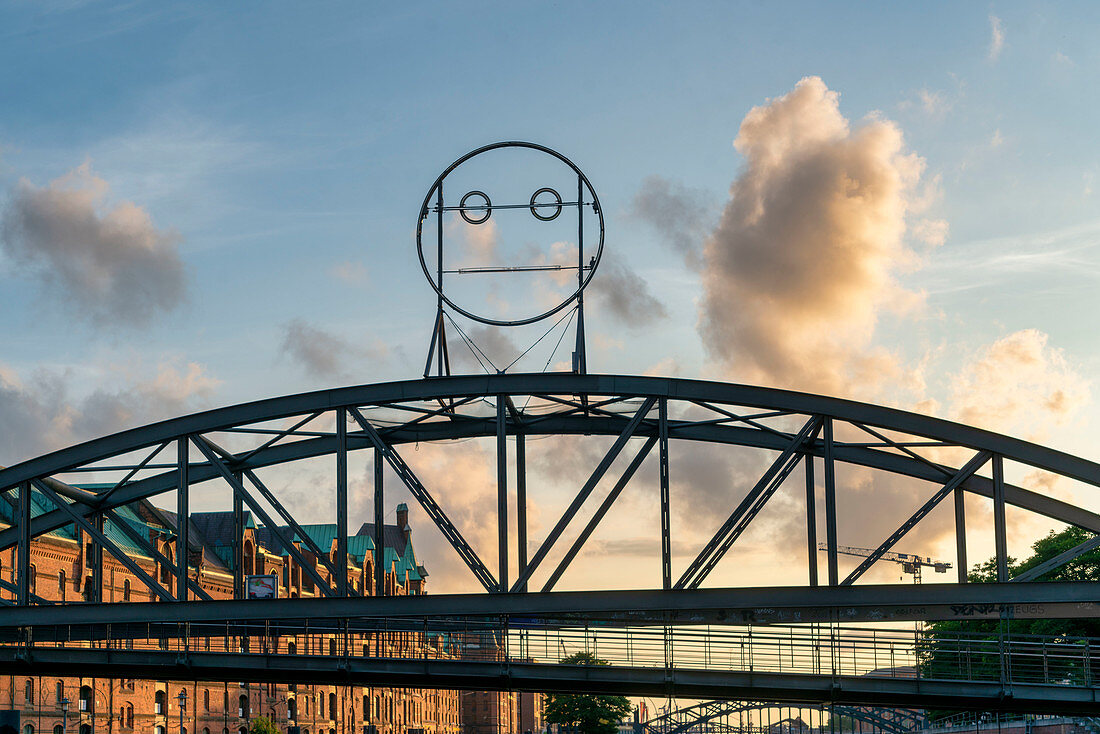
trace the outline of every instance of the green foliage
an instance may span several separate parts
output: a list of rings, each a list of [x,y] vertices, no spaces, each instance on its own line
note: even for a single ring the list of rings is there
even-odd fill
[[[627,698],[622,696],[577,694],[547,694],[544,711],[544,721],[575,729],[579,734],[616,734],[618,727],[618,722],[633,711],[633,707]],[[562,659],[559,663],[569,665],[608,665],[607,660],[602,660],[589,653],[579,652]]]
[[[1054,638],[1065,645],[1085,644],[1085,637],[1100,637],[1100,619],[1012,619],[1008,620],[957,620],[934,622],[927,625],[917,650],[921,676],[932,678],[987,680],[998,681],[1002,663],[999,641],[1003,636],[1041,635]],[[1071,526],[1060,532],[1052,532],[1034,543],[1032,556],[1020,563],[1009,558],[1009,578],[1022,573],[1076,546],[1092,537],[1087,531]],[[1100,549],[1094,549],[1036,579],[1040,581],[1100,581]],[[1043,675],[1051,681],[1084,679],[1078,656],[1068,656],[1062,663],[1056,658],[1049,661]],[[996,560],[992,559],[976,566],[967,578],[972,583],[991,583],[996,581]],[[1024,659],[1014,660],[1010,657],[1004,663],[1022,671],[1034,662]],[[933,715],[949,712],[928,712]]]
[[[267,716],[259,716],[252,720],[250,728],[250,734],[280,734],[274,723]]]

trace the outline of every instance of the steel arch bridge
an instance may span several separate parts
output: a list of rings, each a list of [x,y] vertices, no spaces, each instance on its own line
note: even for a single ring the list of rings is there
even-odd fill
[[[15,581],[0,584],[13,598],[0,607],[0,668],[53,669],[66,653],[106,672],[126,663],[149,673],[183,667],[196,677],[248,673],[270,680],[304,674],[373,677],[392,674],[409,685],[676,693],[697,698],[766,695],[769,700],[899,705],[934,699],[945,705],[1024,710],[1052,701],[1066,710],[1100,711],[1092,676],[1093,641],[1074,641],[1064,654],[1079,656],[1085,675],[1070,682],[1002,669],[995,680],[938,681],[867,677],[871,665],[796,665],[769,670],[764,658],[750,659],[746,668],[692,659],[700,624],[731,627],[707,636],[733,648],[744,645],[742,626],[926,619],[1099,616],[1100,594],[1090,583],[1026,583],[1100,544],[1100,535],[1016,579],[1008,577],[1006,506],[1100,533],[1100,514],[1005,481],[1005,464],[1041,470],[1093,487],[1100,485],[1100,465],[1053,449],[980,429],[895,409],[815,395],[745,385],[640,376],[552,373],[445,377],[357,386],[285,396],[197,413],[102,437],[0,470],[0,491],[11,505],[12,523],[0,531],[0,550],[16,550]],[[590,619],[604,625],[575,639],[613,640],[625,630],[629,655],[604,670],[550,671],[557,666],[515,658],[418,662],[353,655],[349,642],[341,652],[276,658],[231,648],[230,636],[256,634],[258,624],[279,624],[284,635],[304,624],[349,636],[379,634],[380,624],[454,625],[495,621],[498,638],[506,642],[526,623],[522,634],[569,635]],[[373,452],[375,531],[382,533],[383,469],[387,464],[487,593],[386,598],[379,554],[375,554],[375,593],[358,596],[347,574],[348,455],[365,449]],[[554,588],[654,448],[659,469],[660,587],[586,592],[556,592]],[[759,449],[769,464],[756,481],[713,512],[724,520],[686,568],[673,574],[670,508],[674,502],[669,445],[678,442]],[[491,570],[446,511],[447,498],[432,491],[402,457],[409,444],[474,438],[496,440],[498,565]],[[773,496],[801,465],[806,491],[807,585],[767,588],[704,588],[704,583]],[[923,504],[846,577],[839,576],[837,531],[838,463],[923,481]],[[604,436],[612,442],[534,553],[527,557],[526,440],[544,436]],[[950,496],[955,505],[958,583],[922,586],[856,584],[870,566]],[[212,600],[187,572],[189,499],[194,487],[221,486],[232,496],[236,521],[236,600]],[[319,548],[260,476],[265,469],[320,457],[333,457],[337,537],[334,551]],[[53,604],[36,596],[30,587],[29,550],[32,539],[70,525],[78,526],[93,546],[91,604]],[[321,599],[242,600],[241,527],[246,509],[263,523],[316,585]],[[992,499],[998,584],[966,585],[966,494]],[[173,492],[176,506],[175,563],[118,518],[121,507]],[[103,553],[130,569],[163,604],[101,604]],[[104,532],[109,524],[152,558],[175,569],[169,584],[151,577]],[[516,465],[517,533],[509,533],[509,454]],[[120,641],[155,637],[177,648],[118,650]],[[812,640],[811,647],[843,645],[864,635],[857,630]],[[81,650],[46,650],[34,642],[47,639],[86,640]],[[817,578],[818,514],[824,515],[826,565]],[[219,634],[224,630],[225,648],[208,654],[194,640]],[[642,665],[634,657],[650,641],[661,654]],[[52,509],[33,514],[31,496],[44,498]],[[861,647],[881,663],[879,641]],[[598,506],[597,484],[615,481]],[[824,500],[819,514],[815,488],[821,484]],[[627,464],[616,479],[609,470]]]

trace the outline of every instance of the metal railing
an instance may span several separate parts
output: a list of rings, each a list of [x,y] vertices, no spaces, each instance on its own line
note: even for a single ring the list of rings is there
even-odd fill
[[[912,630],[823,625],[736,627],[731,626],[639,627],[586,626],[512,621],[395,620],[357,619],[318,627],[307,620],[251,625],[242,623],[114,626],[92,634],[80,625],[23,627],[20,634],[0,642],[0,647],[70,646],[109,649],[157,650],[182,654],[191,652],[399,659],[459,660],[506,663],[519,661],[552,664],[572,658],[578,664],[596,660],[613,666],[816,675],[830,677],[863,676],[1014,683],[1092,687],[1100,671],[1100,639],[1009,635],[1002,633],[958,633],[935,635]]]

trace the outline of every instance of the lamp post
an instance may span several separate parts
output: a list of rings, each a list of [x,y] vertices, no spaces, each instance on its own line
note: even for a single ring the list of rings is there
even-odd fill
[[[184,718],[187,696],[186,689],[181,688],[178,698],[179,703],[180,723],[180,734],[184,734]]]
[[[68,709],[70,702],[68,698],[63,698],[60,702],[62,712],[63,722],[63,734],[67,734],[67,717]]]

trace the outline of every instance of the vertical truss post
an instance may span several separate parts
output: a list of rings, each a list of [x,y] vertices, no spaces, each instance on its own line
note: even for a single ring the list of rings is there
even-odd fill
[[[662,588],[668,590],[672,588],[671,569],[671,533],[669,467],[667,399],[663,398],[659,401],[659,463],[661,531]]]
[[[830,586],[836,586],[839,582],[838,572],[835,479],[835,470],[833,450],[833,421],[831,417],[825,417],[823,426],[824,456],[824,490],[826,521],[828,577]]]
[[[384,514],[384,503],[383,480],[384,459],[381,450],[376,448],[374,452],[374,537],[375,547],[374,554],[375,596],[383,596],[385,592],[384,575],[384,530],[383,526]]]
[[[1006,524],[1005,513],[1005,491],[1003,471],[1003,457],[996,453],[992,458],[992,467],[995,539],[997,574],[998,583],[1008,581]]]
[[[245,586],[243,568],[243,550],[244,520],[243,499],[234,491],[233,496],[233,543],[234,565],[234,598],[239,600],[245,598]],[[243,473],[234,471],[236,482],[243,485]]]
[[[517,514],[517,538],[518,572],[522,577],[527,565],[527,515],[525,449],[525,436],[522,430],[517,430],[515,438],[516,442]],[[525,582],[520,591],[527,592],[527,586]]]
[[[584,217],[583,196],[583,177],[578,175],[578,201],[578,289],[576,339],[574,358],[574,370],[580,374],[587,374],[586,357],[583,284],[585,279],[584,262],[583,221]]]
[[[22,482],[19,486],[19,534],[17,555],[18,571],[18,581],[17,604],[22,605],[28,605],[30,595],[30,534],[31,512],[31,482]]]
[[[804,458],[804,464],[806,491],[806,514],[809,586],[817,586],[819,582],[817,555],[818,551],[817,531],[816,495],[814,464],[814,458],[811,453],[807,453]]]
[[[497,508],[498,520],[498,541],[499,589],[502,593],[508,591],[508,511],[507,478],[506,408],[503,396],[498,396],[496,421],[497,435],[497,484],[498,504]]]
[[[348,519],[347,494],[347,418],[346,409],[340,408],[335,411],[337,448],[336,458],[336,548],[335,569],[337,573],[336,586],[338,596],[344,597],[348,596],[347,551]]]
[[[90,562],[92,573],[92,584],[88,600],[97,603],[102,601],[103,577],[103,547],[97,542],[92,542],[92,555]],[[91,521],[93,525],[101,535],[104,531],[105,518],[102,512],[95,512]]]
[[[954,490],[954,502],[955,524],[957,559],[957,575],[958,583],[963,584],[967,583],[968,564],[967,559],[966,534],[965,507],[965,492],[961,487]]]
[[[177,507],[176,527],[177,533],[176,549],[177,553],[177,576],[176,599],[185,602],[188,598],[188,587],[189,523],[188,493],[189,487],[189,437],[185,436],[177,439],[178,460]]]

